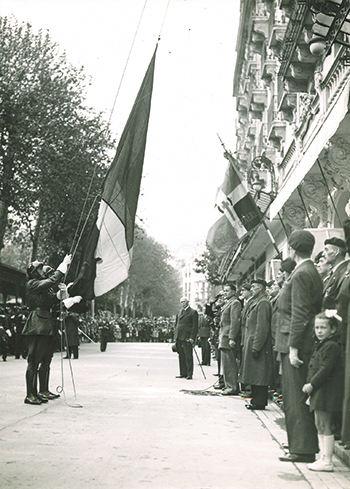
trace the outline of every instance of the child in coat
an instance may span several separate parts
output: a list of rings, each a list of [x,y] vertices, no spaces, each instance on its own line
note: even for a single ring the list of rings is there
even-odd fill
[[[303,392],[310,396],[310,411],[314,411],[320,451],[320,458],[316,461],[307,465],[309,470],[316,471],[330,472],[334,470],[332,462],[332,457],[334,446],[334,436],[332,430],[332,413],[342,411],[344,371],[340,346],[334,337],[337,330],[337,319],[342,320],[336,315],[336,311],[326,311],[317,315],[315,319],[315,333],[317,340],[315,346],[309,365],[307,381],[308,383],[303,386]]]

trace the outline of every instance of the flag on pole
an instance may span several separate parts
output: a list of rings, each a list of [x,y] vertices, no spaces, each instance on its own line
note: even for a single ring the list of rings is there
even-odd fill
[[[236,232],[239,240],[249,231],[259,224],[262,219],[261,213],[257,206],[253,198],[244,185],[242,176],[236,166],[233,157],[227,150],[224,155],[229,161],[225,175],[223,184],[218,189],[216,200],[216,204],[219,210],[224,213]]]
[[[238,244],[239,240],[236,232],[225,215],[218,219],[209,230],[206,241],[208,247],[211,251],[217,258],[221,258],[227,253],[234,247]]]
[[[117,286],[127,278],[132,256],[134,237],[135,218],[141,182],[152,95],[156,53],[157,46],[148,68],[119,142],[115,157],[104,181],[98,215],[83,251],[82,268],[75,282],[70,291],[71,295],[82,295],[84,299],[92,299],[105,293]]]

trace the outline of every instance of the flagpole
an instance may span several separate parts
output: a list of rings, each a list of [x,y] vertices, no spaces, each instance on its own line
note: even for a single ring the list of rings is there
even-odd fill
[[[277,245],[275,240],[272,235],[265,221],[265,215],[271,204],[271,200],[263,215],[260,210],[261,209],[257,209],[260,211],[261,217],[261,221],[277,253],[278,259],[282,259],[280,251]],[[229,160],[229,161],[234,168],[236,166],[232,160],[232,154],[228,151],[226,150],[225,146],[218,133],[217,134],[217,135],[221,144],[225,151],[225,155],[224,153],[225,158]]]

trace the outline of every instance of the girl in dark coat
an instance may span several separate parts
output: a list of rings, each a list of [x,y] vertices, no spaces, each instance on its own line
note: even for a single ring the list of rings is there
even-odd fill
[[[321,457],[317,461],[307,465],[308,469],[315,471],[323,471],[330,472],[334,470],[332,462],[332,457],[334,446],[334,436],[332,432],[332,413],[341,411],[342,407],[344,374],[344,370],[340,346],[334,337],[337,330],[337,321],[335,317],[330,317],[324,312],[317,315],[315,319],[315,332],[317,340],[309,365],[308,375],[307,379],[308,383],[303,386],[303,392],[310,396],[310,410],[315,412],[315,422],[317,430]]]

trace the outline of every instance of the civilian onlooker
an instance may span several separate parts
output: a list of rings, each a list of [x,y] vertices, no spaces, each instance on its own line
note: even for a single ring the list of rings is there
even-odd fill
[[[315,242],[314,236],[309,231],[301,230],[292,232],[289,238],[288,243],[291,249],[291,257],[296,263],[296,267],[281,289],[278,306],[279,310],[275,348],[281,357],[283,407],[285,415],[289,452],[286,456],[280,457],[280,461],[291,462],[303,462],[310,463],[314,461],[318,448],[317,432],[312,415],[303,400],[302,388],[306,382],[308,366],[314,342],[314,321],[316,314],[321,311],[323,283],[321,278],[311,257]]]
[[[307,381],[302,390],[309,396],[310,411],[314,412],[320,450],[320,458],[316,461],[307,465],[308,469],[315,471],[321,471],[330,472],[334,470],[332,462],[332,458],[334,447],[334,436],[332,430],[332,414],[341,411],[342,407],[344,385],[344,367],[339,343],[335,340],[335,335],[337,328],[337,321],[335,317],[328,317],[326,313],[321,313],[316,316],[315,323],[315,332],[317,340],[313,354],[309,363]]]

